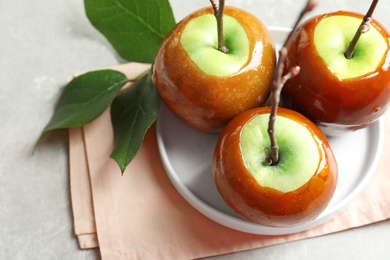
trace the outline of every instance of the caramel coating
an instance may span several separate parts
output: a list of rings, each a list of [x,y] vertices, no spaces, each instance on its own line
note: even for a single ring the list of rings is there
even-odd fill
[[[291,79],[286,83],[282,92],[282,101],[286,106],[303,114],[320,126],[325,134],[331,136],[336,136],[345,132],[357,130],[368,126],[384,114],[389,105],[390,95],[390,72],[389,68],[390,58],[390,54],[388,50],[377,68],[376,72],[356,78],[347,79],[341,80],[331,72],[317,52],[314,43],[314,31],[317,24],[321,19],[334,15],[343,15],[356,17],[362,19],[362,15],[341,11],[335,13],[327,14],[318,16],[306,22],[294,32],[292,37],[287,45],[288,51],[288,56],[285,63],[286,68],[293,66],[300,66],[301,69],[299,75]],[[389,36],[385,29],[375,21],[370,24],[378,30],[388,42]]]
[[[262,187],[254,178],[246,168],[243,159],[240,148],[240,137],[242,129],[246,122],[257,115],[270,113],[270,107],[263,107],[250,110],[239,115],[228,124],[221,134],[217,142],[213,159],[213,171],[215,183],[222,197],[229,206],[238,214],[249,221],[267,226],[282,227],[288,227],[304,223],[315,218],[326,208],[332,197],[336,187],[338,175],[337,163],[327,139],[317,126],[308,119],[295,111],[281,108],[278,109],[278,116],[289,118],[307,126],[317,144],[321,159],[317,169],[313,176],[306,184],[294,191],[285,193],[279,191],[271,188]]]
[[[206,133],[219,133],[222,129],[233,117],[246,110],[262,105],[267,99],[269,95],[269,87],[272,77],[276,58],[273,41],[266,27],[254,16],[244,11],[231,7],[225,7],[225,15],[231,16],[240,22],[247,33],[250,44],[250,57],[244,66],[235,74],[227,77],[208,76],[194,64],[180,44],[180,37],[187,23],[192,19],[201,15],[214,13],[212,8],[203,9],[192,14],[179,23],[166,38],[163,42],[156,57],[153,72],[153,80],[162,99],[168,108],[190,127]]]

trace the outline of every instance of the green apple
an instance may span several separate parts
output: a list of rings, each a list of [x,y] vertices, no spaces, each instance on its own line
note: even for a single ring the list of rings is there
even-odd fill
[[[327,139],[317,126],[308,119],[297,112],[287,109],[279,108],[275,126],[275,133],[279,146],[279,160],[277,164],[270,164],[266,161],[270,156],[270,139],[267,131],[271,111],[271,107],[263,107],[247,111],[234,118],[223,130],[216,144],[213,161],[213,172],[216,185],[223,199],[238,214],[249,221],[268,226],[284,227],[298,225],[311,220],[318,216],[326,207],[332,198],[336,186],[338,173],[337,163]]]
[[[249,109],[263,105],[268,98],[270,92],[269,87],[272,79],[276,58],[273,40],[265,25],[254,16],[243,10],[231,7],[225,7],[223,18],[225,44],[228,50],[226,54],[218,49],[218,37],[217,22],[212,8],[205,8],[197,11],[182,20],[164,40],[158,51],[153,68],[153,79],[161,98],[169,109],[185,123],[196,130],[207,133],[219,133],[226,124],[235,116]]]
[[[353,58],[348,60],[345,56],[345,52],[346,48],[355,35],[356,28],[359,28],[362,21],[361,17],[347,16],[342,14],[322,18],[318,23],[314,33],[314,42],[317,52],[323,59],[326,65],[332,70],[334,74],[342,80],[353,78],[358,78],[364,75],[375,73],[377,69],[388,49],[388,40],[383,37],[380,31],[376,30],[375,28],[368,33],[363,34],[356,46]],[[332,29],[332,34],[328,33]]]
[[[269,155],[270,140],[267,131],[269,119],[269,114],[261,114],[252,118],[245,125],[242,130],[240,140],[240,146],[244,163],[250,173],[261,186],[271,188],[285,193],[293,191],[300,188],[312,178],[316,171],[321,160],[316,140],[312,138],[312,133],[302,124],[289,118],[280,116],[277,119],[275,128],[280,130],[275,133],[279,146],[281,159],[278,164],[272,167],[265,163]],[[295,147],[299,147],[299,149],[291,149]],[[264,149],[253,149],[261,147]]]
[[[334,13],[326,14],[311,18],[294,31],[287,45],[288,55],[285,64],[287,69],[292,66],[298,66],[302,69],[299,75],[291,79],[285,84],[282,94],[282,100],[286,106],[303,114],[319,125],[326,135],[332,136],[367,127],[378,119],[388,109],[390,97],[389,35],[384,28],[377,21],[372,21],[368,32],[361,34],[353,53],[353,57],[347,58],[345,54],[363,20],[363,15],[349,12],[340,11]]]
[[[194,18],[188,23],[181,36],[180,43],[189,56],[189,57],[197,66],[201,70],[208,75],[212,76],[225,77],[237,73],[245,64],[250,56],[250,44],[249,39],[244,28],[237,20],[230,16],[226,15],[224,19],[225,42],[230,51],[227,53],[222,52],[215,47],[218,45],[217,38],[217,33],[214,15],[210,14]]]

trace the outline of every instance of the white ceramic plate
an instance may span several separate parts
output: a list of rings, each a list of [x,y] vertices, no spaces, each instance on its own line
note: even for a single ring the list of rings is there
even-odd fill
[[[328,207],[316,219],[301,225],[285,228],[278,228],[259,225],[246,221],[233,212],[225,203],[218,192],[214,183],[211,170],[211,163],[215,144],[218,136],[202,134],[186,126],[173,115],[166,107],[162,106],[157,123],[157,138],[160,154],[166,171],[171,181],[181,195],[195,208],[209,218],[225,226],[247,233],[266,235],[274,235],[289,234],[303,231],[322,224],[341,212],[364,188],[374,172],[379,160],[383,145],[384,125],[383,120],[379,120],[368,128],[344,135],[340,137],[328,139],[338,162],[339,172],[338,184],[334,195]],[[269,27],[279,49],[289,30],[285,28]]]

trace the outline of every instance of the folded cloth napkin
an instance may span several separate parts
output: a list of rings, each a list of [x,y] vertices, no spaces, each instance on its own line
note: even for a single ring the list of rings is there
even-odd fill
[[[156,129],[154,124],[148,131],[140,151],[122,175],[116,163],[109,157],[114,145],[109,109],[103,115],[93,122],[83,127],[70,129],[70,169],[71,193],[74,221],[74,229],[82,249],[95,248],[99,247],[103,259],[190,259],[223,254],[262,247],[323,235],[369,224],[390,218],[390,196],[385,196],[390,186],[390,176],[388,172],[388,163],[385,157],[390,151],[390,113],[385,114],[385,127],[387,131],[382,158],[372,179],[364,190],[343,213],[324,224],[306,231],[290,235],[268,236],[249,234],[234,230],[214,222],[195,210],[174,188],[164,170],[159,154],[156,141]],[[145,68],[145,65],[132,63],[115,67],[132,78]]]

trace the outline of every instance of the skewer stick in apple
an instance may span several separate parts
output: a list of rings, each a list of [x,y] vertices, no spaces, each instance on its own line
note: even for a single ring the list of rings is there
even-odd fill
[[[361,24],[357,30],[355,35],[353,39],[350,43],[345,53],[345,57],[350,60],[353,56],[354,51],[356,47],[357,43],[360,38],[361,34],[364,33],[368,32],[370,28],[369,26],[372,21],[372,16],[375,9],[379,0],[373,0],[373,1],[366,15],[365,15]]]
[[[218,7],[214,0],[210,0],[211,3],[214,11],[214,17],[215,15],[217,21],[218,39],[218,50],[222,51],[222,52],[226,53],[228,52],[228,48],[226,47],[224,39],[223,26],[223,19],[225,3],[225,0],[219,0],[219,2]]]
[[[271,156],[267,158],[266,163],[270,165],[276,165],[279,160],[279,150],[278,146],[277,141],[274,134],[274,128],[276,117],[277,111],[280,101],[280,97],[282,89],[286,81],[295,76],[300,72],[300,67],[296,66],[292,67],[287,74],[283,76],[284,66],[285,61],[287,54],[286,44],[295,28],[296,28],[304,16],[309,12],[315,8],[316,4],[315,0],[308,0],[305,7],[302,10],[299,16],[294,25],[293,30],[289,34],[284,43],[279,53],[279,57],[276,70],[275,70],[273,83],[271,87],[271,112],[269,121],[268,132],[270,138],[271,144]]]

